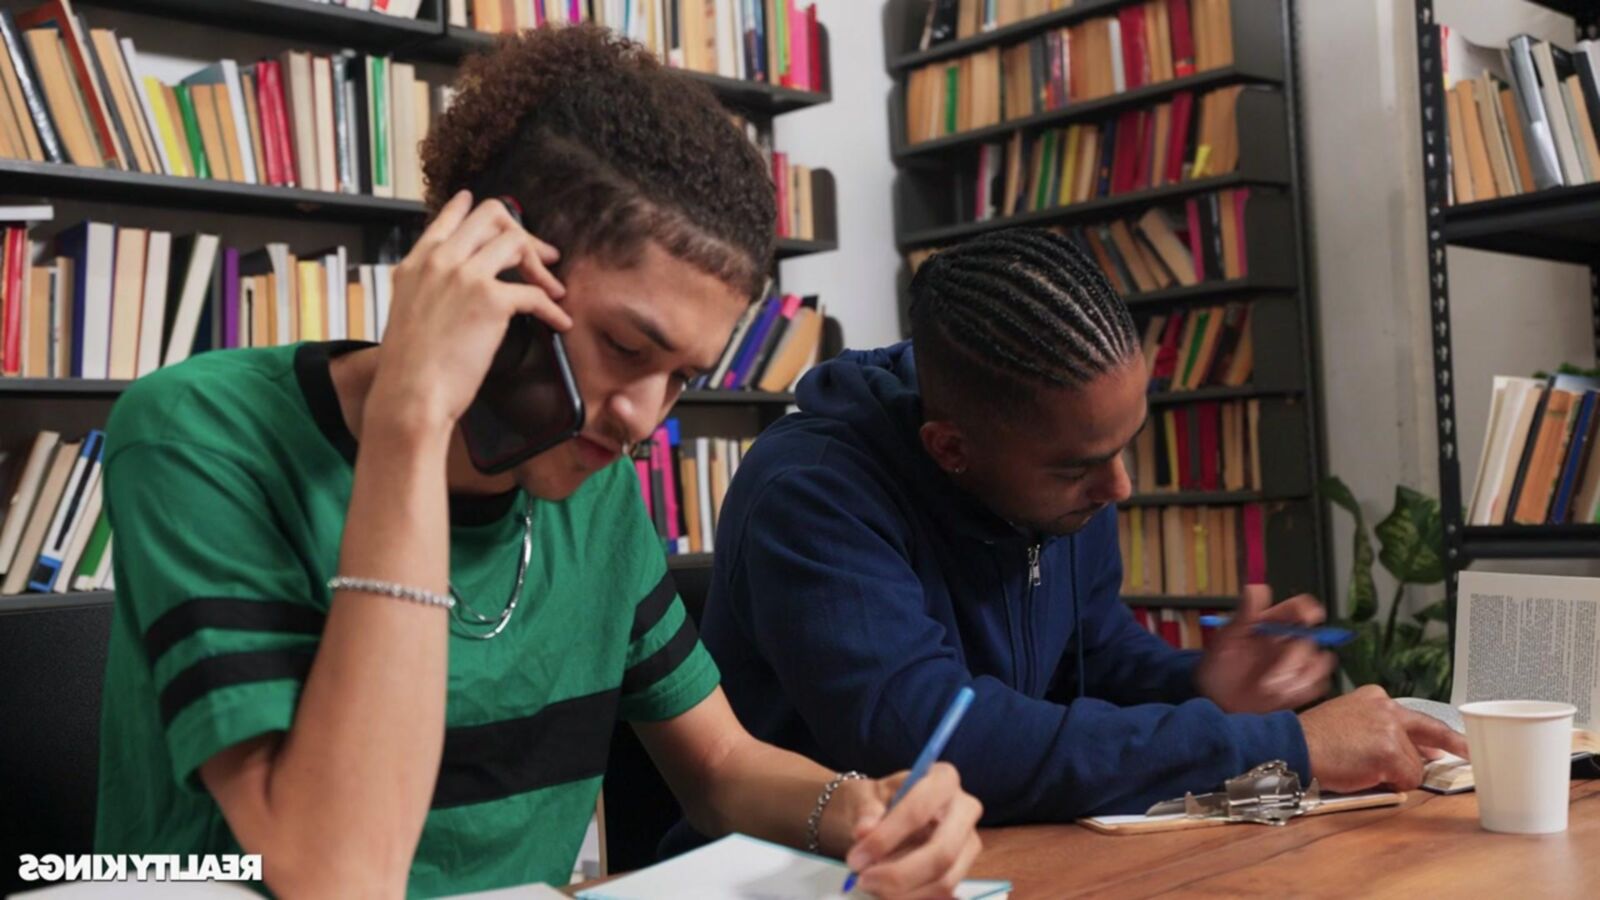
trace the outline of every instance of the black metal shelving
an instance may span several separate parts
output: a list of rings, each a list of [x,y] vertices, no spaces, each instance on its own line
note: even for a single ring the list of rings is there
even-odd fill
[[[111,606],[114,598],[114,591],[90,591],[86,592],[52,593],[44,594],[38,593],[0,596],[0,617],[13,613],[34,612],[44,610],[63,610]]]
[[[1123,505],[1129,508],[1262,503],[1266,511],[1267,569],[1277,590],[1307,590],[1328,596],[1326,527],[1311,490],[1322,470],[1323,448],[1315,325],[1315,302],[1307,275],[1294,0],[1231,0],[1233,64],[988,127],[914,143],[906,142],[905,91],[910,72],[924,65],[950,61],[971,52],[1013,46],[1048,31],[1119,11],[1135,0],[1081,0],[1070,8],[925,50],[916,49],[928,0],[892,0],[885,13],[888,66],[897,83],[888,103],[892,154],[899,171],[896,187],[896,238],[901,252],[932,249],[1005,227],[1100,223],[1150,207],[1228,188],[1252,187],[1245,227],[1250,266],[1247,277],[1141,292],[1125,298],[1137,317],[1179,306],[1251,302],[1256,370],[1249,386],[1151,394],[1152,408],[1211,401],[1261,399],[1262,491],[1138,493]],[[1125,110],[1154,105],[1184,91],[1200,92],[1243,83],[1237,116],[1243,141],[1237,172],[976,223],[960,195],[979,146],[1074,123],[1096,121]],[[1230,605],[1230,597],[1128,596],[1129,602],[1192,608]]]
[[[901,250],[954,242],[992,231],[1021,226],[1047,226],[1089,221],[1098,221],[1161,203],[1224,189],[1254,185],[1284,187],[1283,182],[1275,179],[1254,177],[1241,173],[1231,173],[1134,192],[977,222],[966,222],[911,231],[900,237]]]
[[[1474,561],[1493,559],[1600,559],[1600,525],[1542,525],[1466,526],[1455,390],[1448,246],[1458,246],[1583,265],[1590,267],[1589,297],[1597,358],[1600,354],[1600,184],[1555,188],[1486,201],[1449,205],[1449,167],[1441,30],[1434,17],[1434,0],[1415,0],[1428,275],[1441,512],[1445,535],[1446,597],[1453,648],[1459,573]],[[1531,0],[1537,4],[1573,17],[1578,38],[1600,38],[1600,5],[1591,0]]]

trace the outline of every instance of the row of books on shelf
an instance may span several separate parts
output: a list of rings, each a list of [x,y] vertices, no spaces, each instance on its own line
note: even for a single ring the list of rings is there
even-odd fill
[[[1204,71],[1229,66],[1233,61],[1231,13],[1228,0],[1151,0],[1123,8],[1117,13],[1049,31],[1011,47],[996,47],[910,70],[905,87],[906,141],[911,144],[1000,124]]]
[[[104,434],[96,429],[78,440],[65,441],[59,432],[43,431],[27,446],[0,448],[0,497],[8,500],[0,510],[0,596],[105,589],[113,588],[111,572],[111,534],[102,506],[101,475]]]
[[[1128,451],[1127,465],[1136,493],[1149,494],[1183,491],[1245,491],[1262,489],[1259,437],[1260,400],[1239,401],[1205,401],[1153,412]]]
[[[786,391],[816,359],[821,343],[825,314],[817,297],[788,294],[772,296],[750,306],[733,331],[716,367],[709,373],[691,382],[687,387],[698,390],[731,390],[750,389],[773,392]]]
[[[678,419],[667,419],[633,461],[647,510],[669,554],[708,553],[713,551],[715,531],[724,497],[743,455],[753,443],[751,438],[683,437]]]
[[[1051,229],[1070,238],[1095,261],[1119,294],[1126,295],[1244,278],[1250,274],[1246,230],[1251,188],[1233,188],[1189,198],[1181,203],[1150,207],[1138,215],[1119,218],[1099,225],[1056,226]],[[908,252],[908,261],[913,271],[942,247],[929,247]]]
[[[820,31],[814,3],[801,8],[792,0],[449,0],[450,24],[490,33],[510,33],[546,25],[595,22],[650,49],[671,66],[736,79],[758,81],[798,90],[821,91],[825,83]]]
[[[1220,613],[1220,610],[1186,610],[1132,606],[1131,611],[1136,621],[1147,630],[1178,650],[1204,650],[1209,644],[1214,630],[1201,627],[1200,620],[1203,615]]]
[[[1127,111],[1099,122],[1075,124],[1030,135],[1018,130],[1007,142],[980,145],[977,156],[973,203],[976,221],[1049,209],[1236,172],[1241,158],[1236,111],[1242,85],[1201,94],[1195,115],[1195,96],[1187,91],[1150,108]]]
[[[1254,364],[1253,339],[1250,326],[1251,306],[1245,302],[1220,306],[1204,307],[1150,316],[1144,324],[1142,347],[1149,371],[1150,393],[1191,391],[1206,387],[1241,387],[1250,381]]]
[[[815,202],[817,171],[809,167],[792,164],[785,152],[772,152],[771,157],[772,172],[777,193],[777,237],[804,240],[815,240],[817,236]]]
[[[30,242],[23,226],[6,227],[0,270],[0,375],[41,378],[133,379],[207,349],[282,345],[301,340],[346,339],[380,340],[387,317],[392,286],[391,265],[354,264],[342,245],[298,256],[283,242],[248,251],[222,245],[216,234],[186,234],[86,221],[61,231],[50,241]]]
[[[146,73],[132,41],[106,29],[89,28],[71,15],[59,15],[60,0],[14,18],[0,11],[0,31],[7,52],[0,54],[0,78],[6,85],[0,104],[0,156],[36,161],[65,162],[87,167],[420,200],[423,185],[419,149],[436,112],[448,103],[448,91],[418,79],[413,65],[347,51],[327,55],[289,49],[278,58],[242,65],[230,58],[211,63],[171,86]]]
[[[1566,185],[1580,185],[1600,180],[1600,42],[1581,40],[1572,51],[1525,34],[1516,36],[1503,47],[1474,44],[1457,30],[1444,26],[1444,57],[1451,202],[1464,204]]]
[[[1265,511],[1259,503],[1220,507],[1191,506],[1135,507],[1118,511],[1119,544],[1123,574],[1121,589],[1124,594],[1185,596],[1192,595],[1238,596],[1242,585],[1266,582]]]
[[[1600,454],[1597,450],[1597,429],[1600,425],[1600,378],[1566,374],[1544,378],[1495,376],[1484,445],[1466,518],[1470,525],[1600,524]]]
[[[965,39],[1025,21],[1054,11],[1071,8],[1075,0],[929,0],[919,43],[919,50],[927,50],[953,40]]]

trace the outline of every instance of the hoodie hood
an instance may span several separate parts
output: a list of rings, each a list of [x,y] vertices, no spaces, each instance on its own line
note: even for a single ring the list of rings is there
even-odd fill
[[[906,462],[896,469],[908,490],[924,498],[934,515],[954,529],[987,542],[1024,539],[1024,533],[988,509],[979,499],[958,487],[927,453],[919,436],[923,413],[912,343],[904,341],[887,347],[846,352],[813,368],[797,385],[797,403],[802,413],[844,423],[882,458]]]

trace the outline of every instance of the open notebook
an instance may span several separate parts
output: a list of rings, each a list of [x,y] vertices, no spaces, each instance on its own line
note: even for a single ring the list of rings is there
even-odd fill
[[[811,855],[743,835],[731,835],[699,849],[579,893],[580,900],[774,900],[830,900],[844,896],[838,893],[849,871],[838,861]],[[955,894],[961,900],[1002,900],[1009,897],[1010,883],[998,881],[966,881]],[[870,896],[856,890],[849,897],[862,898]]]

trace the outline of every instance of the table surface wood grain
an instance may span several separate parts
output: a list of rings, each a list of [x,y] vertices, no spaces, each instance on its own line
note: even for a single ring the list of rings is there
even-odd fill
[[[1279,897],[1514,898],[1600,898],[1600,780],[1574,781],[1567,832],[1540,836],[1493,834],[1479,827],[1475,793],[1443,796],[1413,791],[1402,806],[1296,819],[1282,827],[1246,825],[1134,836],[1107,836],[1073,825],[1018,826],[983,831],[985,846],[971,877],[1006,879],[1014,884],[1013,898]]]

